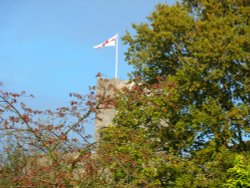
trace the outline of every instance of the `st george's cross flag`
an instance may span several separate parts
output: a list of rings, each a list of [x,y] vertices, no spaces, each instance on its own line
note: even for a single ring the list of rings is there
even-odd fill
[[[114,46],[116,47],[115,52],[115,61],[116,59],[115,64],[115,78],[118,79],[118,42],[119,38],[117,33],[116,35],[115,35],[102,43],[93,47],[96,49],[99,49],[100,48]]]
[[[116,35],[107,40],[102,43],[93,47],[96,49],[97,49],[105,47],[116,46],[116,41],[118,37],[118,34],[116,34]]]

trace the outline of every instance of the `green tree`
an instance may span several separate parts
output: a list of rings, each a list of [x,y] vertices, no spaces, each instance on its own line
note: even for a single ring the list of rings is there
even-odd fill
[[[152,96],[148,97],[152,102],[150,108],[166,108],[166,113],[162,113],[162,111],[154,109],[154,113],[159,113],[166,114],[169,121],[169,125],[176,127],[180,126],[186,130],[191,130],[193,138],[192,142],[201,147],[213,142],[216,149],[223,146],[227,147],[231,144],[238,144],[238,149],[246,150],[246,145],[243,140],[245,133],[249,137],[250,83],[250,65],[249,61],[250,55],[249,51],[250,41],[249,33],[250,29],[249,24],[249,1],[214,1],[198,0],[196,1],[185,1],[181,4],[177,4],[173,6],[161,5],[157,6],[155,11],[148,17],[148,22],[133,26],[136,31],[136,36],[131,36],[128,32],[124,38],[124,42],[130,46],[126,55],[127,62],[134,66],[134,72],[132,72],[131,77],[135,82],[138,77],[140,82],[142,82],[141,87],[147,88],[151,91],[156,89],[161,91],[162,100],[157,97]],[[155,118],[155,115],[149,114],[149,117]],[[145,107],[145,102],[140,103],[146,108]]]
[[[147,22],[133,25],[136,33],[133,37],[129,32],[123,37],[124,43],[129,45],[126,57],[127,62],[134,67],[134,71],[129,75],[134,84],[133,89],[122,93],[117,106],[118,112],[114,120],[115,124],[131,130],[145,130],[143,134],[150,140],[154,151],[160,151],[179,159],[169,162],[176,167],[171,178],[165,176],[169,171],[166,164],[161,167],[163,173],[158,174],[158,179],[164,179],[160,186],[185,187],[217,187],[226,182],[228,169],[233,167],[233,159],[237,152],[243,152],[249,149],[247,139],[250,135],[250,62],[250,52],[249,1],[218,0],[201,0],[185,1],[172,6],[162,4],[158,5],[153,13],[148,16]],[[171,182],[171,184],[165,184],[164,181]],[[179,169],[184,166],[184,170]]]
[[[244,155],[237,155],[234,162],[234,166],[228,170],[229,177],[230,177],[225,185],[225,187],[232,188],[239,188],[243,187],[248,188],[250,187],[250,172],[249,157],[249,155],[247,159]],[[247,163],[248,161],[248,165]]]

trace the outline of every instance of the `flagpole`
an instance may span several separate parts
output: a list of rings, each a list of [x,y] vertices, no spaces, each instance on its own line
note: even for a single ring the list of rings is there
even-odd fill
[[[118,79],[118,43],[119,37],[117,33],[116,47],[116,56],[115,69],[115,79]]]

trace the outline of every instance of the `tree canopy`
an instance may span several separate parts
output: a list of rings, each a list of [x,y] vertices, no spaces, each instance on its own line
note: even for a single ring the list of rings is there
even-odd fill
[[[130,47],[126,53],[126,61],[135,68],[129,77],[135,84],[134,88],[123,94],[118,104],[118,111],[114,121],[118,129],[125,128],[132,131],[144,129],[144,134],[151,142],[151,148],[155,153],[156,159],[159,152],[166,154],[161,159],[167,164],[157,168],[157,160],[153,160],[157,178],[160,182],[158,186],[185,187],[217,187],[225,184],[228,176],[234,170],[227,170],[234,167],[234,159],[238,153],[249,157],[250,118],[249,112],[250,108],[250,52],[249,1],[242,1],[224,0],[218,1],[212,0],[198,0],[194,1],[184,1],[172,6],[162,4],[158,5],[153,13],[148,16],[146,22],[132,25],[135,30],[134,36],[127,32],[122,41]],[[128,141],[133,143],[132,136]],[[139,173],[143,174],[143,168]],[[171,171],[168,164],[171,164]]]

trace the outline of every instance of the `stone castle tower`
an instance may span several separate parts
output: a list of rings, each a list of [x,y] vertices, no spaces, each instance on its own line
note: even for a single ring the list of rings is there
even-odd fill
[[[101,137],[101,135],[100,130],[101,130],[111,125],[116,112],[114,105],[106,103],[105,104],[101,104],[97,113],[96,112],[95,132],[95,142],[97,142]],[[103,100],[108,100],[114,98],[116,95],[116,91],[128,86],[128,81],[115,79],[106,79],[100,78],[98,79],[97,88],[97,96],[102,97],[105,99]]]

